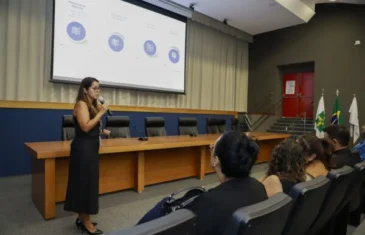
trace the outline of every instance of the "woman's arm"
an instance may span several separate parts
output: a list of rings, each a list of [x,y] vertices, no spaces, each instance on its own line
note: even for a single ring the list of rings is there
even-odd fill
[[[80,126],[81,130],[87,133],[88,132],[97,125],[101,118],[105,113],[107,109],[105,109],[101,108],[101,109],[96,115],[93,119],[90,119],[90,114],[87,106],[85,102],[81,101],[80,101],[76,103],[74,111],[75,114],[78,122]]]

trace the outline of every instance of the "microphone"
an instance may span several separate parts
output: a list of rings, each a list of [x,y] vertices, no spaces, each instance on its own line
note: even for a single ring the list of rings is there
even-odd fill
[[[140,141],[147,141],[148,139],[149,138],[144,135],[144,132],[140,131],[131,121],[130,124],[134,130],[135,129],[137,132],[140,132],[138,133],[142,135],[137,139]]]
[[[192,132],[188,135],[191,137],[197,137],[197,134],[194,132]]]
[[[102,96],[99,96],[98,98],[99,102],[103,105],[105,102]],[[113,116],[113,114],[110,110],[109,107],[107,111],[109,115],[109,116]]]

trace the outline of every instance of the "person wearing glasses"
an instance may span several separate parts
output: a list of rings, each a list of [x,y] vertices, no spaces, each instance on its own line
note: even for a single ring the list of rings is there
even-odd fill
[[[71,151],[69,161],[69,165],[68,182],[64,210],[78,213],[78,217],[76,220],[76,226],[89,234],[103,234],[103,232],[95,227],[96,223],[91,222],[89,215],[93,215],[98,213],[99,207],[98,194],[99,196],[99,158],[100,134],[110,135],[110,131],[106,130],[101,130],[101,119],[108,109],[107,105],[98,105],[97,100],[100,92],[99,83],[97,79],[90,77],[85,77],[81,83],[78,92],[75,105],[73,111],[73,115],[75,123],[75,137],[71,143]]]
[[[267,199],[265,187],[257,180],[249,176],[253,165],[256,161],[259,151],[259,147],[257,143],[244,134],[239,131],[228,131],[219,137],[211,147],[211,154],[210,163],[215,172],[220,183],[217,187],[213,188],[197,197],[186,209],[189,209],[196,214],[197,218],[196,224],[197,234],[205,234],[214,235],[223,234],[227,225],[231,220],[233,214],[237,209],[263,201]],[[157,218],[163,216],[164,202],[165,198],[151,210],[137,224],[141,224]]]

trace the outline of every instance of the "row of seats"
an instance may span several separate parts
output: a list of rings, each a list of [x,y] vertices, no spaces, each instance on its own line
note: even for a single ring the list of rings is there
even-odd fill
[[[130,118],[127,116],[107,116],[105,128],[111,131],[111,136],[108,138],[127,138],[131,137],[130,130]],[[165,127],[165,119],[162,117],[145,117],[145,133],[147,137],[160,136],[166,136],[167,134]],[[180,117],[178,120],[178,125],[179,135],[194,135],[194,136],[199,134],[197,126],[198,123],[196,118],[192,118]],[[62,140],[69,140],[73,139],[75,134],[74,125],[75,125],[73,115],[64,115],[62,121]],[[208,118],[207,121],[207,133],[212,134],[222,133],[226,131],[226,119]],[[237,130],[239,125],[238,119],[233,119],[231,125],[231,130]],[[133,128],[138,129],[132,125]]]
[[[346,214],[354,208],[359,208],[362,200],[363,194],[365,175],[365,163],[359,163],[353,168],[346,166],[342,168],[330,171],[327,177],[321,176],[309,181],[295,185],[289,194],[279,193],[262,202],[239,209],[233,214],[232,219],[227,225],[225,235],[294,235],[325,235],[346,235],[346,229],[341,231],[341,225],[347,226],[347,220],[342,218],[341,214]],[[112,235],[166,235],[170,234],[179,235],[185,235],[196,234],[194,229],[195,225],[195,215],[191,212],[187,210],[178,211],[150,222],[112,233]]]

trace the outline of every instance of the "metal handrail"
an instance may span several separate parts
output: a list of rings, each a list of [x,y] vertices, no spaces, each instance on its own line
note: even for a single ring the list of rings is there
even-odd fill
[[[286,129],[287,131],[289,126],[291,128],[289,132],[287,133],[292,133],[293,131],[293,126],[294,128],[296,124],[302,121],[303,121],[304,127],[304,131],[306,132],[307,119],[306,115],[307,117],[307,111],[305,111],[299,115],[300,119],[293,121],[290,125],[286,127]]]
[[[270,92],[269,94],[263,97],[263,99],[255,104],[254,107],[258,107],[255,112],[260,112],[260,110],[261,110],[269,104],[271,103],[271,100],[273,100],[273,92]],[[268,99],[266,98],[269,97]]]
[[[280,98],[277,102],[273,104],[267,112],[262,113],[260,117],[251,125],[254,126],[258,123],[262,121],[261,120],[268,116],[270,116],[268,115],[272,112],[270,111],[276,111],[278,108],[280,104],[281,106],[282,102],[282,98]]]

